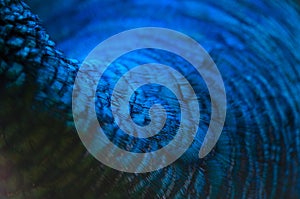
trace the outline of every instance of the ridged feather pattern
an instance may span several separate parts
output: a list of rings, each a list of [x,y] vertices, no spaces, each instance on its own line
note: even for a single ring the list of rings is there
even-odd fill
[[[141,198],[300,198],[300,193],[300,99],[297,95],[300,91],[299,57],[300,47],[300,7],[295,1],[230,2],[224,1],[159,2],[129,1],[111,4],[107,1],[67,1],[55,11],[43,15],[43,25],[24,3],[17,1],[2,1],[0,5],[1,10],[0,25],[0,45],[1,55],[0,78],[1,104],[4,108],[0,110],[1,152],[1,185],[0,193],[4,196],[24,198],[61,198],[65,197],[84,198],[121,198],[125,196]],[[156,86],[137,90],[130,102],[132,116],[135,122],[145,126],[149,121],[148,111],[152,102],[161,102],[169,110],[167,123],[162,132],[152,139],[135,139],[126,135],[117,128],[109,109],[110,103],[109,97],[116,82],[130,68],[143,63],[154,62],[170,65],[186,76],[196,91],[200,102],[201,120],[196,138],[190,148],[181,158],[171,165],[160,170],[144,174],[126,174],[106,167],[91,157],[82,145],[72,123],[71,101],[72,87],[80,64],[91,49],[101,41],[114,34],[123,30],[143,26],[158,26],[178,30],[194,38],[206,49],[218,67],[223,77],[228,101],[226,122],[221,136],[213,151],[203,159],[198,159],[198,152],[208,127],[211,112],[209,94],[201,76],[197,75],[188,62],[173,54],[151,49],[137,51],[120,58],[108,69],[98,87],[96,104],[99,123],[106,123],[105,128],[108,136],[115,144],[132,151],[154,150],[163,146],[172,138],[174,130],[178,127],[178,104],[174,96],[166,89]],[[57,45],[50,39],[43,26],[47,27]],[[56,47],[62,49],[71,59],[66,58]]]

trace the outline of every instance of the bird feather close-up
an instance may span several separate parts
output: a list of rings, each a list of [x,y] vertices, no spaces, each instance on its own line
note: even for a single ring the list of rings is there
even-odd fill
[[[296,1],[224,1],[158,1],[134,0],[130,1],[88,0],[42,1],[0,0],[0,106],[0,198],[185,198],[300,198],[300,13],[300,4]],[[142,27],[162,27],[182,32],[197,41],[207,51],[218,68],[223,79],[227,97],[226,118],[220,138],[210,153],[202,159],[197,156],[209,125],[212,104],[207,86],[201,77],[186,60],[174,54],[156,49],[137,50],[124,55],[113,62],[104,74],[97,88],[95,103],[98,122],[102,124],[108,138],[119,147],[136,153],[153,151],[162,148],[172,140],[180,123],[180,109],[175,95],[169,90],[158,85],[146,86],[138,88],[128,103],[131,117],[135,123],[145,127],[150,121],[149,110],[154,103],[162,104],[167,112],[166,124],[158,134],[149,138],[138,138],[127,135],[117,128],[110,109],[110,97],[114,86],[123,74],[135,66],[148,63],[160,63],[171,66],[185,76],[197,94],[200,112],[200,122],[194,141],[186,152],[177,160],[164,168],[145,173],[129,173],[116,170],[104,165],[89,153],[81,141],[74,124],[72,112],[72,92],[76,76],[85,58],[94,47],[109,37],[126,30]],[[164,71],[158,71],[157,77],[163,76]]]

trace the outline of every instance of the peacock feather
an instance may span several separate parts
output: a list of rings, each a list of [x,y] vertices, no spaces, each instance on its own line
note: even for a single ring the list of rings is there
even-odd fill
[[[0,49],[1,53],[0,78],[0,151],[0,198],[300,198],[300,99],[297,95],[300,91],[300,55],[300,7],[296,1],[248,1],[236,2],[220,1],[216,2],[206,1],[159,1],[130,1],[118,2],[89,0],[85,1],[67,0],[62,3],[47,1],[49,5],[36,1],[28,2],[42,18],[41,21],[26,4],[18,0],[0,0]],[[169,166],[153,172],[142,174],[132,174],[116,171],[101,164],[88,153],[79,138],[74,127],[71,109],[72,89],[80,64],[94,46],[108,37],[125,30],[145,26],[155,26],[173,29],[187,34],[203,45],[218,67],[223,77],[227,96],[227,114],[224,129],[216,146],[205,158],[199,159],[197,153],[207,130],[211,114],[209,94],[203,81],[186,61],[172,54],[151,49],[133,52],[116,60],[105,74],[103,82],[98,84],[96,105],[99,123],[106,123],[107,136],[117,145],[124,148],[129,145],[132,151],[154,150],[164,146],[172,137],[178,126],[178,103],[169,91],[158,86],[147,87],[136,91],[130,102],[131,116],[136,123],[143,125],[149,123],[148,111],[151,106],[149,99],[165,105],[169,110],[166,126],[160,134],[152,139],[136,139],[126,136],[116,128],[109,110],[109,96],[115,83],[128,69],[140,64],[154,62],[171,65],[185,75],[194,87],[200,100],[201,120],[195,141],[182,157]]]

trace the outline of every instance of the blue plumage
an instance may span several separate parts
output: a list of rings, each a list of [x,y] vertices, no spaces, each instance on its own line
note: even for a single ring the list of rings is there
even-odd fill
[[[24,47],[19,55],[13,48],[22,40],[13,38],[12,42],[5,43],[1,50],[4,55],[8,54],[6,49],[10,50],[10,56],[4,60],[8,68],[3,63],[0,68],[1,82],[20,85],[25,81],[33,81],[38,88],[35,94],[35,104],[41,104],[64,116],[64,123],[73,122],[70,113],[72,85],[80,62],[95,45],[109,36],[127,29],[145,26],[159,26],[180,31],[192,37],[204,46],[216,63],[224,80],[228,101],[227,117],[223,132],[214,150],[205,159],[198,159],[197,154],[210,119],[210,101],[206,86],[201,78],[195,74],[189,64],[172,54],[153,50],[138,51],[115,62],[99,84],[98,105],[98,122],[107,123],[107,133],[115,143],[124,146],[132,141],[115,128],[111,114],[107,107],[109,103],[107,97],[118,78],[132,66],[150,61],[170,65],[185,74],[197,91],[201,110],[201,120],[196,140],[185,154],[173,164],[163,169],[145,174],[134,174],[114,173],[104,169],[106,173],[97,173],[96,178],[104,178],[108,176],[107,181],[112,184],[121,184],[129,188],[129,193],[144,198],[203,198],[207,197],[214,198],[298,198],[300,185],[300,139],[299,122],[300,102],[297,96],[300,91],[299,57],[300,47],[300,28],[297,24],[300,20],[300,8],[296,2],[253,2],[249,1],[235,2],[220,1],[216,2],[203,1],[179,2],[166,2],[129,1],[117,3],[106,1],[65,1],[61,8],[55,4],[56,11],[41,14],[44,25],[58,46],[66,55],[80,61],[66,59],[62,54],[54,50],[53,45],[42,29],[40,35],[41,45],[34,48],[47,55],[38,60],[39,52],[36,56],[32,50],[34,67],[29,67],[30,57],[22,56],[26,51]],[[151,102],[147,102],[145,95],[142,90],[132,97],[131,106],[132,115],[137,123],[146,123]],[[165,102],[167,108],[171,104],[175,109],[170,111],[169,117],[173,122],[167,124],[161,137],[155,137],[160,141],[164,142],[171,137],[168,133],[178,126],[176,111],[177,104],[172,98],[164,100],[154,95],[153,100]],[[132,145],[134,151],[144,150],[150,146],[155,149],[160,146],[150,142],[139,140]],[[103,180],[99,180],[97,188],[87,188],[80,191],[108,192],[113,194],[117,190],[104,190]],[[145,87],[146,91],[153,89],[160,94],[167,92],[156,87]],[[94,178],[90,176],[84,186],[93,187]],[[1,30],[3,34],[11,34],[3,26]],[[11,19],[4,19],[7,15],[0,18],[6,23]],[[15,62],[20,65],[10,65],[9,62]],[[25,31],[23,38],[30,34]],[[144,102],[147,107],[140,107]],[[29,49],[33,49],[30,43]],[[33,17],[32,21],[38,20]],[[33,30],[39,32],[35,27]]]

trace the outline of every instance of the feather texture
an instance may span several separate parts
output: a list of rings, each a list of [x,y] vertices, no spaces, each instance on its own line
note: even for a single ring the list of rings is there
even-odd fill
[[[1,186],[0,193],[4,196],[31,198],[59,198],[68,197],[81,198],[112,197],[117,198],[125,195],[143,198],[300,198],[300,128],[299,124],[300,100],[297,95],[300,91],[299,57],[300,47],[300,27],[296,25],[300,20],[300,9],[298,4],[292,1],[284,2],[253,2],[249,1],[230,3],[221,1],[213,3],[208,1],[194,2],[163,2],[132,1],[115,4],[105,1],[101,2],[92,0],[83,2],[78,7],[79,1],[66,1],[61,9],[69,8],[66,12],[58,11],[44,14],[45,24],[57,42],[57,47],[63,49],[67,55],[76,59],[68,59],[59,51],[55,49],[55,45],[43,28],[39,20],[23,2],[2,0],[0,4],[1,12],[1,37],[0,41],[1,57],[0,74],[1,108]],[[190,65],[172,54],[151,50],[139,51],[117,60],[107,72],[103,82],[98,88],[98,121],[107,123],[108,136],[118,145],[125,147],[132,142],[131,150],[144,150],[151,147],[155,149],[161,146],[152,140],[136,140],[126,137],[113,126],[113,119],[108,109],[109,102],[106,97],[111,91],[111,87],[128,68],[146,62],[156,62],[171,65],[187,76],[201,99],[201,118],[200,129],[194,142],[188,151],[172,165],[154,172],[143,174],[127,174],[113,170],[102,165],[87,154],[79,139],[73,126],[70,107],[72,87],[80,62],[94,46],[107,37],[120,31],[141,26],[160,26],[181,31],[191,36],[204,46],[214,60],[222,74],[228,98],[227,118],[221,137],[212,152],[203,159],[198,159],[197,154],[201,140],[207,129],[210,117],[210,106],[209,95],[201,78],[193,72]],[[150,106],[142,90],[138,90],[131,102],[131,112],[137,123],[146,124],[148,120],[147,110]],[[154,99],[176,108],[170,112],[170,120],[162,137],[156,137],[163,144],[173,137],[170,133],[177,124],[176,99],[162,99],[154,95]],[[158,87],[153,87],[152,94],[168,92]],[[78,23],[68,23],[74,19]],[[56,28],[64,30],[55,32]]]

